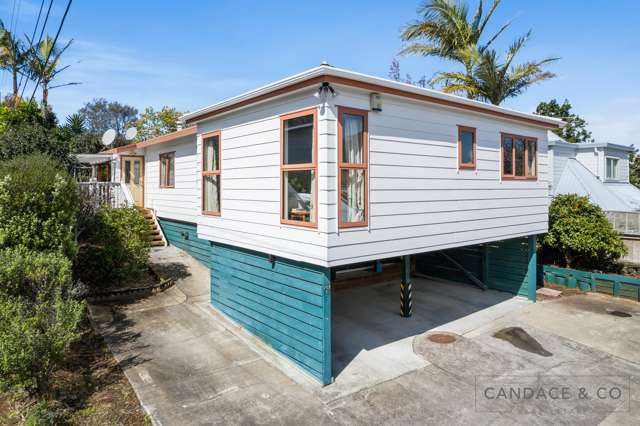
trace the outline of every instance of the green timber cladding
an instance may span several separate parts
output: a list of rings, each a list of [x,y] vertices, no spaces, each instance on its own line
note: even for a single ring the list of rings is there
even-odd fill
[[[202,239],[197,237],[197,225],[192,223],[184,222],[162,218],[159,218],[158,221],[165,237],[169,244],[184,250],[193,257],[208,267],[210,258],[210,241]]]
[[[294,261],[236,247],[216,243],[212,243],[210,267],[211,273],[211,301],[214,306],[290,359],[324,384],[330,383],[332,378],[331,355],[331,302],[330,269]]]
[[[488,288],[528,297],[535,301],[536,274],[535,237],[511,239],[484,244],[467,246],[443,251],[488,286]],[[462,274],[439,252],[430,252],[416,256],[416,269],[422,273],[456,282],[472,283]]]

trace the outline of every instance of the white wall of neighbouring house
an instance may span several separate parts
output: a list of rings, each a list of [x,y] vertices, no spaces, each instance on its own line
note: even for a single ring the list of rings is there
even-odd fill
[[[153,209],[158,217],[195,223],[200,213],[200,200],[199,187],[197,181],[196,137],[192,135],[173,141],[149,146],[144,149],[145,163],[145,177],[144,181],[145,207]],[[161,153],[175,152],[174,188],[160,188],[160,164],[159,157]]]

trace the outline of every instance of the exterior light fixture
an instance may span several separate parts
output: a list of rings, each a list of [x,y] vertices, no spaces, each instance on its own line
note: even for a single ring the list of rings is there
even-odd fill
[[[370,96],[370,106],[371,110],[377,112],[381,112],[382,110],[382,99],[380,94],[378,93],[371,93]]]

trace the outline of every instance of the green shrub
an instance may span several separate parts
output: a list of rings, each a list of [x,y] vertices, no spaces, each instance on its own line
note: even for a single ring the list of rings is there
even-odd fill
[[[38,251],[47,251],[52,250],[60,252],[71,258],[76,254],[75,236],[76,214],[78,206],[77,186],[71,177],[51,158],[42,154],[33,154],[0,163],[0,248],[11,247],[22,247]]]
[[[626,250],[622,241],[608,220],[600,207],[590,202],[588,198],[572,194],[556,196],[551,204],[549,212],[549,231],[542,240],[543,258],[548,261],[552,261],[560,266],[587,270],[596,269],[606,271],[614,270],[620,257],[624,255]]]
[[[121,282],[131,278],[139,277],[148,266],[148,256],[150,229],[149,225],[142,215],[134,208],[103,208],[97,214],[95,219],[84,232],[77,260],[76,270],[80,279],[94,286],[108,286],[115,282]]]
[[[44,400],[37,403],[30,410],[25,422],[25,426],[61,426],[68,425],[69,423],[66,416],[60,406],[50,401]]]
[[[50,374],[61,362],[70,344],[79,338],[79,326],[84,310],[84,303],[71,299],[69,292],[71,285],[71,262],[59,253],[41,253],[15,248],[0,251],[0,384],[4,387],[23,389],[32,392],[47,393]]]

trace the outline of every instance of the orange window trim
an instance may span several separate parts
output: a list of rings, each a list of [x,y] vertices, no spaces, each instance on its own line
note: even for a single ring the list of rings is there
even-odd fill
[[[159,187],[165,189],[175,188],[175,151],[167,152],[159,154],[160,167],[159,178]],[[170,181],[168,172],[165,173],[166,182],[162,182],[162,168],[168,171],[168,167],[171,156],[173,156],[174,162],[174,167],[172,170],[174,174],[174,184],[169,186],[168,182]]]
[[[209,211],[205,210],[205,176],[221,176],[222,154],[222,145],[221,130],[205,133],[202,136],[202,146],[201,169],[201,210],[203,215],[210,216],[221,216],[222,192],[221,177],[218,178],[218,185],[219,206],[218,211]],[[205,159],[205,140],[217,136],[218,138],[218,169],[210,171],[204,171]]]
[[[501,170],[501,176],[503,180],[538,180],[538,145],[537,138],[501,132],[500,156]],[[515,140],[518,139],[524,140],[525,144],[524,159],[524,176],[518,176],[515,174],[516,168],[515,161],[516,157]],[[508,137],[513,140],[512,153],[512,174],[505,174],[504,169],[504,139]],[[529,176],[528,164],[529,162],[529,142],[534,142],[535,146],[535,173],[533,176]]]
[[[338,106],[338,179],[337,183],[338,189],[338,224],[339,228],[345,228],[364,227],[368,226],[368,138],[368,111],[366,110]],[[342,179],[343,169],[364,170],[364,220],[359,222],[343,222],[342,218],[341,203]],[[343,153],[343,115],[346,113],[363,117],[363,158],[364,162],[362,164],[348,163],[344,162]]]
[[[477,135],[476,128],[466,126],[458,125],[458,165],[459,169],[474,170],[476,169],[477,157]],[[472,161],[469,163],[464,163],[462,160],[462,133],[466,131],[472,133],[473,137],[472,144]]]
[[[280,220],[280,224],[292,225],[311,228],[317,228],[318,216],[319,212],[318,205],[318,189],[317,144],[317,108],[314,107],[286,114],[280,116],[280,190],[281,194],[280,199],[280,209],[281,213]],[[286,219],[285,205],[284,198],[286,192],[284,189],[284,172],[292,170],[312,170],[315,180],[315,194],[314,198],[315,220],[312,222],[308,222]],[[312,152],[312,163],[287,165],[284,162],[285,128],[284,123],[286,120],[309,115],[313,115]]]

